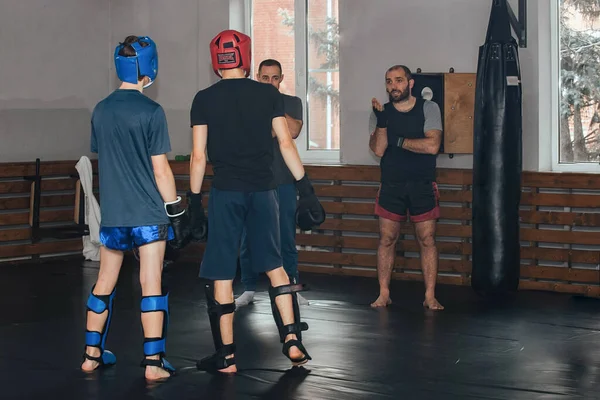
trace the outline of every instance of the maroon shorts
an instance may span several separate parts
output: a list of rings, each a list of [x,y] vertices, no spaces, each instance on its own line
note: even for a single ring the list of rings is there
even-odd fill
[[[439,197],[439,193],[436,182],[428,181],[410,181],[401,183],[381,183],[377,196],[375,207],[375,214],[383,218],[399,222],[404,221],[409,217],[412,222],[421,222],[440,218]]]

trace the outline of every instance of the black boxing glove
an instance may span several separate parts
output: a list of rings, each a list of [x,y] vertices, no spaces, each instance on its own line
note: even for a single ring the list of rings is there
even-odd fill
[[[301,230],[307,231],[315,228],[322,224],[325,220],[326,214],[314,191],[314,189],[306,174],[301,180],[295,182],[299,195],[299,199],[295,215],[296,223]]]
[[[207,240],[208,232],[208,220],[205,214],[202,202],[202,193],[195,194],[190,191],[187,194],[190,215],[191,225],[191,239],[198,242],[204,242]]]
[[[178,195],[176,200],[172,202],[165,202],[164,204],[166,213],[170,220],[174,232],[175,238],[169,242],[171,246],[176,249],[180,249],[186,246],[190,240],[190,220],[188,211],[181,205],[181,197]]]

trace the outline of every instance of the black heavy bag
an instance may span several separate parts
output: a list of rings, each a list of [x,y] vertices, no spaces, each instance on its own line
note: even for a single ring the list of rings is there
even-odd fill
[[[519,213],[521,189],[522,155],[522,97],[518,45],[512,36],[506,0],[494,0],[485,44],[479,48],[474,126],[472,253],[472,288],[479,294],[486,297],[497,297],[516,291],[519,283],[520,268]]]

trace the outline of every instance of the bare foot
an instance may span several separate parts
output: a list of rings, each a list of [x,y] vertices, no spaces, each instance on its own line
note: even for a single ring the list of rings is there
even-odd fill
[[[86,372],[91,372],[95,370],[95,369],[101,364],[97,361],[90,360],[86,358],[82,364],[81,369]],[[85,351],[89,356],[94,357],[100,357],[101,353],[99,348],[93,347],[87,347]]]
[[[171,376],[169,372],[168,372],[162,368],[153,366],[146,366],[145,373],[145,377],[146,379],[151,381],[162,380],[170,377]]]
[[[81,367],[82,370],[86,372],[91,372],[95,370],[99,365],[99,362],[86,359],[82,364]]]
[[[305,354],[297,347],[295,346],[291,346],[288,351],[288,354],[291,359],[298,360],[304,358]],[[308,359],[304,359],[303,361],[298,362],[292,361],[293,366],[297,366],[305,364],[308,362]],[[294,335],[288,335],[286,338],[285,342],[288,342],[290,340],[296,340],[298,336]]]
[[[380,294],[376,301],[372,303],[371,302],[371,307],[376,308],[383,307],[387,307],[387,306],[392,304],[392,302],[389,296],[389,293],[388,295],[382,294]]]
[[[235,364],[223,369],[218,370],[219,372],[224,373],[236,373],[237,371],[237,367]],[[234,357],[233,353],[232,355],[227,356],[224,358],[229,359]]]
[[[225,374],[235,374],[237,371],[237,367],[233,359],[233,364],[225,368],[219,369],[217,367],[222,365],[220,357],[218,351],[209,356],[203,358],[199,361],[196,364],[198,370],[205,371],[212,373],[217,372]],[[225,357],[225,359],[230,359],[234,358],[234,354],[230,354]]]
[[[445,308],[437,301],[438,300],[434,297],[430,298],[425,298],[427,299],[423,302],[423,306],[430,309],[435,310],[442,310]]]

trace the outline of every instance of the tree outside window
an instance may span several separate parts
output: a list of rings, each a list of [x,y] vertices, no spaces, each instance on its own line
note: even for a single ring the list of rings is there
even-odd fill
[[[599,163],[600,157],[600,0],[559,0],[560,46],[560,108],[559,163]]]
[[[284,79],[281,85],[281,92],[296,96],[296,84],[306,85],[306,98],[302,99],[306,109],[306,119],[304,123],[307,134],[306,150],[340,150],[339,75],[339,27],[338,23],[339,9],[338,0],[308,0],[307,4],[306,15],[298,18],[294,15],[295,0],[252,0],[252,33],[255,68],[262,59],[274,58],[282,63]],[[296,34],[297,24],[303,25],[306,32],[307,46],[306,57],[298,57],[296,53]],[[304,82],[296,82],[295,71],[301,67],[296,65],[299,59],[306,63],[301,68],[307,71]]]

